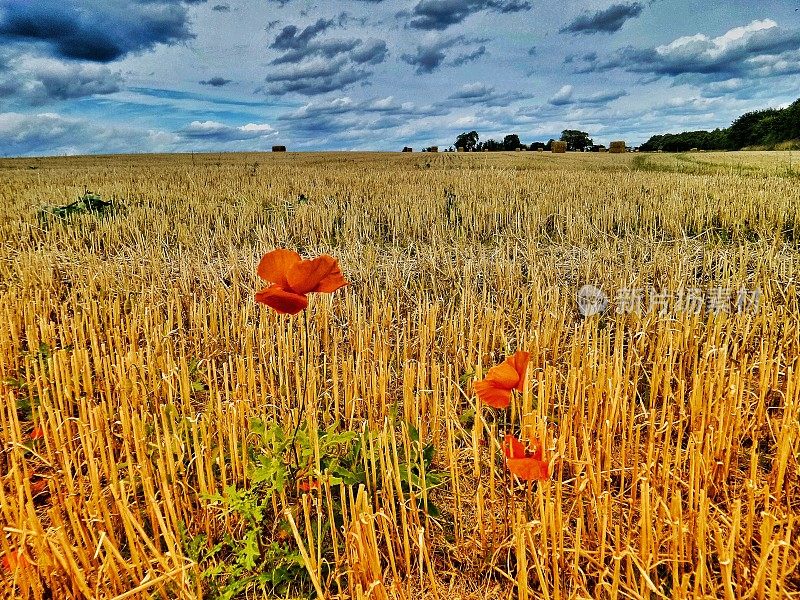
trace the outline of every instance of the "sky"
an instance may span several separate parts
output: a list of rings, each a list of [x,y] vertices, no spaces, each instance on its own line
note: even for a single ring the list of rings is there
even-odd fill
[[[785,106],[800,97],[800,0],[559,0],[45,0],[0,0],[0,156],[27,156],[141,152],[264,151],[279,143],[291,150],[398,150],[405,146],[452,145],[460,132],[477,130],[482,140],[517,133],[523,143],[558,138],[563,128],[587,131],[597,144],[619,139],[636,146],[655,134],[728,126],[736,117],[751,110]]]

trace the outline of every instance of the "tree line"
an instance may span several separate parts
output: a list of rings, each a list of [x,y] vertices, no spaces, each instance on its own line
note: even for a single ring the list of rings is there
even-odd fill
[[[771,149],[793,142],[800,146],[800,98],[784,109],[767,109],[749,112],[740,116],[727,128],[709,131],[703,130],[655,135],[639,147],[641,151],[682,152],[692,150],[739,150],[752,147]],[[555,139],[546,142],[537,141],[524,145],[517,134],[508,134],[501,140],[489,139],[481,142],[477,131],[469,131],[457,136],[454,147],[469,151],[512,151],[518,148],[526,150],[550,150]],[[568,151],[600,150],[602,146],[596,145],[586,132],[575,130],[563,130],[559,141],[566,142]]]
[[[502,141],[491,139],[481,141],[477,131],[470,131],[458,135],[454,145],[456,149],[460,148],[468,152],[479,151],[513,151],[519,148],[525,150],[551,150],[552,145],[555,140],[551,138],[548,142],[535,141],[528,145],[523,144],[517,134],[505,135]],[[582,151],[587,148],[594,147],[593,141],[586,132],[575,130],[563,130],[559,141],[567,142],[567,149],[571,151]]]
[[[800,141],[800,98],[785,109],[768,109],[749,112],[739,117],[726,129],[716,129],[712,131],[691,131],[673,134],[654,135],[639,148],[643,151],[686,151],[694,149],[703,150],[739,150],[750,147],[774,148],[786,142]]]

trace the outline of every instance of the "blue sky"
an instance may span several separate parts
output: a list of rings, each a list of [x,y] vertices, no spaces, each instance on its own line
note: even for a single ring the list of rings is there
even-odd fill
[[[293,150],[396,150],[404,146],[451,145],[459,132],[476,129],[484,140],[516,132],[524,143],[557,137],[563,128],[586,130],[599,144],[620,138],[637,145],[656,133],[728,126],[737,115],[759,108],[785,106],[800,96],[800,0],[748,2],[740,0],[608,0],[545,2],[541,0],[32,0],[0,0],[0,156],[131,152],[264,150],[281,143]]]

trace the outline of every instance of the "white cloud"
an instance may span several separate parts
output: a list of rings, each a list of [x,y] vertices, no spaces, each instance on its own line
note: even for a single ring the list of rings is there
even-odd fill
[[[207,121],[193,121],[188,125],[177,132],[182,138],[190,140],[201,140],[221,142],[227,142],[249,140],[274,136],[277,132],[268,124],[251,123],[241,126],[232,126],[216,121],[209,120]]]
[[[573,85],[563,85],[558,91],[558,92],[549,99],[549,103],[555,105],[562,105],[570,103],[574,90]]]
[[[101,124],[85,119],[68,117],[52,112],[25,114],[14,112],[0,113],[0,148],[9,156],[62,154],[95,153],[117,153],[146,150],[151,151],[168,151],[174,138],[168,134],[157,130],[141,130],[113,125]]]

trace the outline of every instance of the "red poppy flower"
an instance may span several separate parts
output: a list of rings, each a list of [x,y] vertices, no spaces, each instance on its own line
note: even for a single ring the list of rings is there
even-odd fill
[[[313,479],[299,481],[297,485],[298,491],[303,492],[309,492],[312,490],[316,490],[320,489],[320,481]]]
[[[37,496],[48,490],[48,484],[47,479],[43,478],[39,474],[33,473],[30,482],[31,491],[33,496]]]
[[[30,434],[30,438],[31,440],[35,440],[42,439],[44,436],[44,432],[42,428],[37,426],[32,430]]]
[[[295,252],[285,249],[276,249],[264,255],[258,266],[258,276],[272,284],[255,295],[256,301],[267,305],[282,314],[296,314],[306,308],[308,303],[306,294],[314,292],[330,293],[349,283],[343,277],[336,259],[328,255],[323,255],[311,260],[304,260]]]
[[[528,450],[522,442],[512,435],[506,435],[503,445],[503,450],[506,457],[506,464],[509,470],[515,475],[521,479],[526,480],[545,480],[549,478],[548,462],[543,460],[543,454],[542,445],[539,440],[533,440],[533,451]]]
[[[28,566],[29,562],[22,550],[18,550],[3,556],[1,563],[4,571],[12,572],[19,568],[24,568]]]
[[[524,378],[530,356],[529,352],[517,351],[513,356],[509,357],[502,363],[489,369],[486,378],[474,384],[475,391],[483,403],[495,408],[506,408],[510,402],[512,389],[523,390]]]

